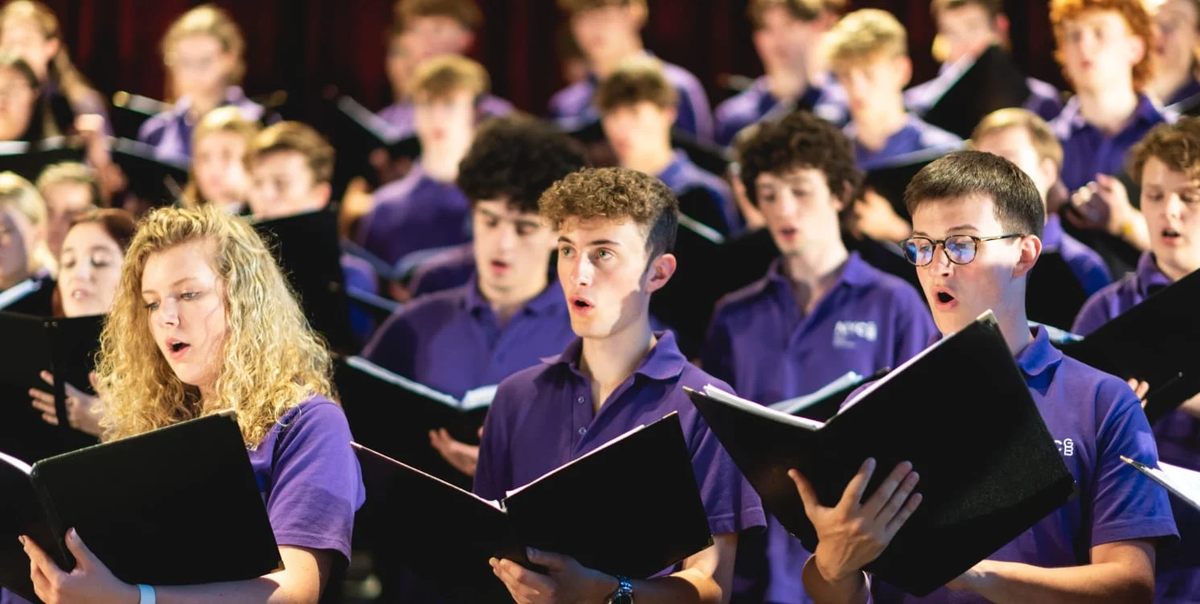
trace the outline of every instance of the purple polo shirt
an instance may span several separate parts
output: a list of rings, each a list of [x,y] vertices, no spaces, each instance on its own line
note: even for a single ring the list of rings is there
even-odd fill
[[[1051,344],[1043,327],[1033,329],[1034,340],[1016,355],[1016,362],[1028,384],[1032,396],[1079,489],[1076,497],[987,558],[1053,568],[1087,564],[1090,547],[1120,541],[1177,537],[1167,491],[1119,459],[1123,455],[1155,466],[1158,456],[1149,425],[1134,393],[1123,381],[1065,356]],[[923,598],[912,597],[877,579],[873,583],[874,602],[878,604],[903,602],[971,604],[988,601],[976,595],[942,588]]]
[[[466,243],[440,252],[429,258],[415,270],[409,282],[409,292],[411,297],[415,298],[419,296],[462,286],[470,281],[476,275],[476,267],[472,243]]]
[[[673,161],[657,177],[677,195],[697,187],[705,189],[720,206],[720,210],[725,219],[725,223],[728,232],[733,232],[740,221],[740,215],[730,187],[723,179],[702,169],[692,162],[684,152],[677,150]]]
[[[689,363],[677,347],[673,332],[656,332],[657,344],[648,352],[635,371],[595,413],[593,407],[590,381],[579,370],[583,340],[575,338],[559,356],[545,359],[543,364],[517,373],[501,383],[486,419],[473,491],[485,499],[502,499],[507,491],[526,484],[548,472],[582,456],[639,425],[648,425],[672,412],[678,412],[711,531],[715,535],[735,533],[765,525],[761,502],[682,390],[685,385],[697,390],[708,384],[724,388],[724,384]]]
[[[393,128],[392,133],[402,138],[415,135],[414,112],[414,104],[409,100],[403,100],[387,106],[377,114]],[[515,111],[515,107],[508,101],[490,94],[486,94],[478,98],[476,104],[477,114],[483,117],[496,117],[509,115]]]
[[[196,123],[187,115],[191,105],[190,97],[185,96],[176,101],[172,109],[148,119],[140,128],[137,139],[154,147],[157,157],[177,157],[191,158],[192,133]],[[264,107],[248,99],[241,88],[237,86],[231,86],[226,89],[225,99],[221,106],[234,105],[239,107],[244,118],[253,121],[263,120],[265,111]]]
[[[716,143],[725,146],[730,145],[739,131],[758,122],[781,106],[780,101],[771,94],[768,76],[762,76],[754,81],[750,88],[719,104],[715,111],[716,129]],[[843,126],[850,120],[845,92],[830,76],[825,86],[809,87],[798,101],[799,105],[812,107],[812,112],[819,117],[839,127]]]
[[[265,504],[270,522],[278,545],[329,551],[342,556],[335,564],[348,564],[351,552],[351,539],[355,514],[365,501],[365,491],[357,458],[349,444],[353,438],[341,407],[323,396],[316,395],[285,413],[256,448],[248,452],[252,468]],[[28,604],[25,600],[0,588],[0,604]]]
[[[1158,290],[1171,284],[1170,278],[1160,271],[1151,252],[1145,252],[1140,258],[1135,271],[1089,298],[1077,318],[1072,331],[1081,335],[1088,335],[1104,324],[1142,302]],[[1160,552],[1156,575],[1156,598],[1170,600],[1179,596],[1200,594],[1200,569],[1196,568],[1200,557],[1200,513],[1172,500],[1183,537],[1178,551]],[[1177,408],[1154,424],[1153,429],[1162,461],[1194,470],[1200,470],[1200,420]],[[1184,560],[1192,559],[1188,562],[1176,563],[1176,553]]]
[[[796,301],[790,280],[781,272],[782,260],[775,261],[764,278],[720,300],[700,361],[705,370],[733,386],[741,396],[767,404],[810,393],[851,371],[867,376],[883,368],[894,368],[925,348],[937,331],[926,305],[911,284],[871,267],[856,254],[851,254],[836,282],[806,317]],[[739,547],[735,594],[762,593],[762,601],[778,604],[800,604],[810,602],[802,584],[800,571],[810,553],[770,515],[764,551],[750,541]]]
[[[964,141],[955,135],[925,122],[913,114],[909,114],[907,122],[903,128],[889,137],[883,148],[876,150],[868,149],[858,141],[856,124],[852,121],[844,128],[844,132],[854,143],[856,163],[860,169],[865,171],[882,167],[903,156],[932,149],[943,149],[948,152],[962,148]]]
[[[551,282],[544,291],[528,302],[502,326],[488,302],[478,291],[476,279],[472,278],[467,285],[425,296],[408,304],[387,320],[361,354],[366,358],[394,372],[456,397],[478,387],[497,384],[512,374],[537,364],[541,358],[556,354],[574,338],[562,288],[556,280]]]
[[[1078,96],[1067,102],[1059,116],[1049,123],[1063,147],[1063,165],[1061,171],[1061,182],[1070,190],[1078,189],[1094,179],[1097,174],[1116,175],[1123,171],[1128,150],[1139,141],[1155,126],[1164,122],[1174,122],[1174,116],[1165,112],[1147,97],[1140,94],[1138,104],[1128,125],[1118,133],[1111,136],[1085,121],[1081,114]]]
[[[682,67],[663,61],[662,68],[664,77],[680,93],[675,126],[705,141],[713,140],[714,128],[709,101],[704,88],[696,76]],[[586,79],[571,85],[555,93],[549,101],[549,113],[552,118],[568,129],[583,126],[600,119],[600,114],[593,104],[593,99],[600,82],[596,75],[590,73]]]
[[[372,294],[379,295],[379,285],[377,276],[371,264],[367,260],[342,252],[340,260],[344,276],[344,283],[347,288],[352,288]],[[350,311],[350,320],[351,332],[359,343],[366,341],[371,335],[375,325],[371,316],[363,309],[351,306]]]
[[[1097,292],[1112,282],[1111,275],[1107,266],[1097,252],[1063,231],[1060,215],[1052,214],[1047,217],[1042,238],[1044,252],[1059,253],[1089,296]]]
[[[405,177],[386,185],[374,192],[374,208],[360,220],[356,241],[374,255],[393,265],[410,253],[420,251],[457,245],[470,241],[470,202],[455,185],[434,180],[426,174],[418,161]]]
[[[1174,92],[1164,105],[1171,106],[1196,96],[1200,94],[1200,80],[1193,78],[1189,78],[1185,84]]]

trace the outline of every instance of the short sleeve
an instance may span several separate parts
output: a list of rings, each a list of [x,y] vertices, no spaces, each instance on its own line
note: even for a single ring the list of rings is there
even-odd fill
[[[728,383],[736,388],[736,382],[734,374],[732,342],[722,305],[718,305],[708,330],[700,356],[700,365],[704,372],[720,380]]]
[[[140,126],[137,137],[137,141],[153,146],[159,145],[162,141],[166,127],[169,122],[169,118],[168,114],[159,114],[150,118]]]
[[[1110,292],[1106,289],[1090,297],[1080,310],[1072,327],[1072,332],[1079,335],[1088,335],[1113,318],[1108,311],[1107,298]]]
[[[326,401],[303,406],[288,419],[279,442],[266,499],[268,514],[278,545],[335,551],[349,561],[351,549],[351,539],[355,514],[366,498],[358,459],[350,445],[352,436],[342,409],[334,403]]]
[[[404,308],[390,317],[376,332],[360,354],[369,361],[387,369],[392,372],[413,379],[415,363],[416,338]]]
[[[690,439],[692,452],[691,456],[693,468],[712,534],[736,534],[753,528],[766,526],[766,519],[761,500],[734,463],[732,459],[702,418],[696,415],[693,435]],[[732,388],[723,383],[715,383],[716,387],[732,392]]]
[[[1154,436],[1136,396],[1126,385],[1115,378],[1106,378],[1098,387],[1098,400],[1115,400],[1097,433],[1096,453],[1097,457],[1093,481],[1091,546],[1118,541],[1178,536],[1166,490],[1119,458],[1124,456],[1152,466],[1157,466],[1158,456]]]
[[[511,385],[501,382],[485,419],[481,438],[479,455],[472,490],[474,494],[488,500],[497,501],[503,498],[512,485],[511,465],[508,461],[509,442],[509,432],[504,411],[515,401]]]

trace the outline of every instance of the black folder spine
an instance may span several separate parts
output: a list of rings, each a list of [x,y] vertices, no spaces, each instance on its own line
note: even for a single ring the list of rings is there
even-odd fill
[[[52,544],[40,544],[54,560],[60,569],[69,572],[75,568],[76,560],[66,547],[64,541],[66,529],[63,525],[53,500],[44,486],[40,484],[37,467],[35,465],[30,476],[31,483],[43,511],[50,534],[54,541]]]

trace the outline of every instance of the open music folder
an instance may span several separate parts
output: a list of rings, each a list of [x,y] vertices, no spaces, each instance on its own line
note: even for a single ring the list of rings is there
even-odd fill
[[[284,567],[234,413],[229,411],[28,464],[0,453],[0,585],[31,601],[37,601],[30,582],[29,562],[16,537],[28,534],[64,570],[74,569],[75,561],[64,544],[67,531],[74,527],[91,551],[123,582],[159,585],[183,585],[252,579]]]
[[[711,388],[687,392],[710,427],[763,500],[764,508],[812,551],[818,540],[787,470],[796,468],[812,483],[823,505],[835,506],[866,457],[878,462],[865,494],[868,498],[897,464],[909,460],[919,474],[922,503],[881,556],[865,569],[913,595],[923,596],[947,583],[1067,502],[1075,491],[1074,479],[1063,462],[990,310],[964,329],[943,339],[853,396],[828,423],[786,414]]]
[[[1058,345],[1063,353],[1100,370],[1125,379],[1135,378],[1148,383],[1150,388],[1145,398],[1145,413],[1152,424],[1200,392],[1200,311],[1200,271],[1195,271],[1103,325],[1086,337],[1066,335]]]
[[[651,577],[714,543],[677,414],[673,413],[651,424],[635,429],[511,492],[500,502],[489,501],[356,443],[364,472],[386,473],[398,493],[403,493],[403,515],[410,520],[393,524],[398,534],[383,536],[403,552],[403,559],[424,576],[462,588],[493,588],[500,582],[493,577],[487,560],[492,557],[505,558],[539,571],[525,556],[525,547],[572,556],[583,566],[611,574],[639,578]]]

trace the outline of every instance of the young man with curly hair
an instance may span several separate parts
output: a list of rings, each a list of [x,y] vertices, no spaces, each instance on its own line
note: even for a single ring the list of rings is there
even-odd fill
[[[900,364],[927,346],[936,331],[930,313],[915,289],[909,283],[871,267],[856,253],[848,253],[840,237],[838,214],[850,200],[861,174],[855,166],[850,141],[834,126],[809,113],[797,112],[775,124],[761,123],[757,134],[740,146],[741,176],[748,198],[760,211],[781,254],[763,278],[719,301],[701,360],[704,370],[732,385],[743,396],[765,404],[808,394],[852,371],[865,376]],[[738,553],[739,601],[800,604],[808,601],[799,574],[810,553],[774,519],[769,517],[766,539],[744,539]]]
[[[650,296],[668,283],[676,268],[676,258],[671,252],[678,224],[678,202],[667,186],[652,176],[622,168],[588,169],[567,176],[544,194],[539,204],[542,216],[558,230],[558,272],[576,337],[560,355],[502,381],[485,423],[474,493],[494,500],[571,460],[576,459],[632,429],[677,411],[691,455],[694,471],[715,544],[685,560],[672,573],[643,581],[602,574],[558,553],[529,551],[530,561],[547,569],[546,573],[535,572],[508,560],[490,560],[496,575],[519,604],[563,602],[715,603],[728,601],[738,532],[764,524],[761,503],[691,403],[682,387],[728,386],[691,365],[678,349],[673,332],[652,332],[649,316]],[[613,484],[613,497],[638,497]]]

